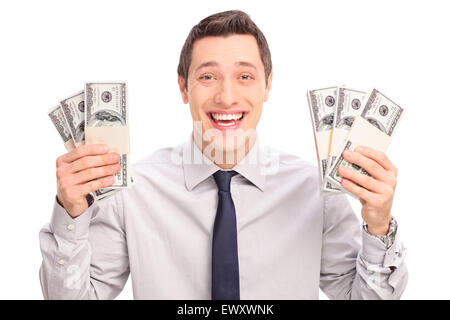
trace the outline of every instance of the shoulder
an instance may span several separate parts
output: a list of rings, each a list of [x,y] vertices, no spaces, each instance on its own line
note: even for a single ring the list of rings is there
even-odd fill
[[[163,188],[165,184],[177,182],[183,183],[184,175],[183,177],[182,152],[184,143],[171,147],[160,148],[148,155],[135,162],[132,162],[129,172],[133,180],[131,187],[122,190],[121,194],[130,196],[134,195],[137,196],[141,192]]]
[[[317,166],[310,162],[305,160],[298,156],[269,146],[263,146],[261,149],[263,156],[264,166],[271,170],[274,175],[290,177],[293,179],[300,177],[305,180],[318,186],[319,182],[319,172]]]
[[[132,172],[138,175],[144,173],[148,174],[149,169],[150,170],[163,168],[169,170],[173,170],[182,167],[182,158],[184,142],[176,146],[162,148],[155,151],[143,158],[137,161],[132,164]]]
[[[321,191],[321,186],[322,180],[317,165],[305,160],[298,156],[272,148],[266,147],[265,153],[272,156],[273,167],[272,174],[269,174],[266,179],[272,189],[280,188],[280,185],[286,188],[287,192],[296,192],[296,199],[298,199],[306,206],[310,204],[316,208],[320,208],[323,213],[329,212],[334,213],[334,219],[340,219],[342,215],[347,216],[348,213],[352,213],[352,210],[345,194],[341,192],[337,193]]]
[[[283,190],[290,194],[297,194],[296,198],[313,203],[317,203],[322,201],[322,193],[320,189],[320,184],[321,180],[319,176],[318,167],[298,156],[272,147],[265,146],[261,148],[263,163],[262,167],[266,176],[266,184],[267,188],[276,192]]]
[[[322,181],[317,165],[303,159],[299,156],[286,152],[280,150],[272,147],[264,146],[262,149],[265,160],[263,166],[267,174],[266,181],[272,183],[272,187],[283,185],[289,186],[291,188],[295,189],[298,193],[306,196],[313,201],[330,201],[332,202],[343,197],[341,193],[321,192],[321,185]]]

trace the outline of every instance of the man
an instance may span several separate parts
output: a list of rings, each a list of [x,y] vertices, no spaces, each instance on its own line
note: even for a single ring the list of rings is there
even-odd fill
[[[270,52],[265,37],[249,17],[241,11],[227,11],[207,17],[191,30],[180,55],[178,83],[184,104],[189,103],[195,127],[187,142],[176,147],[160,150],[134,165],[135,185],[119,192],[107,200],[89,205],[86,197],[89,192],[112,184],[114,173],[119,171],[118,154],[108,153],[106,146],[96,145],[81,146],[57,159],[57,196],[50,224],[41,229],[40,237],[43,259],[40,276],[44,297],[50,299],[112,299],[120,293],[131,272],[135,299],[318,299],[319,286],[331,299],[398,299],[404,290],[408,276],[404,260],[405,251],[398,239],[396,223],[391,214],[397,170],[385,154],[368,148],[346,155],[346,159],[368,171],[372,177],[340,170],[345,188],[360,197],[365,224],[361,227],[344,195],[319,193],[319,178],[314,167],[291,155],[260,147],[255,130],[271,87],[272,76]]]

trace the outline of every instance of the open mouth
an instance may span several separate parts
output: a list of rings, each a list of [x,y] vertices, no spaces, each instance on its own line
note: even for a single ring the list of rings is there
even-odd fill
[[[245,116],[247,112],[239,111],[237,112],[208,112],[209,117],[215,127],[221,129],[221,130],[228,129],[234,129],[238,127]]]

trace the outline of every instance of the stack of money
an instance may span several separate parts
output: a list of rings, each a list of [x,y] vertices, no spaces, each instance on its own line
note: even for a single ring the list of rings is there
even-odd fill
[[[375,88],[368,92],[348,88],[341,86],[336,86],[319,89],[308,90],[307,94],[316,148],[322,192],[347,192],[341,185],[341,178],[338,172],[339,166],[346,166],[367,175],[366,171],[354,164],[349,163],[343,159],[343,152],[347,149],[353,150],[360,145],[366,145],[385,152],[391,139],[392,135],[404,113],[404,109]]]
[[[129,150],[127,86],[126,82],[90,82],[85,84],[85,89],[71,96],[61,100],[59,104],[48,111],[48,115],[56,128],[67,150],[70,151],[77,147],[85,144],[102,143],[110,145],[110,151],[119,153],[121,169],[115,176],[115,181],[112,186],[95,191],[91,194],[95,200],[102,200],[112,195],[120,189],[129,187],[134,182],[130,172],[129,159]],[[111,142],[120,146],[111,148]]]

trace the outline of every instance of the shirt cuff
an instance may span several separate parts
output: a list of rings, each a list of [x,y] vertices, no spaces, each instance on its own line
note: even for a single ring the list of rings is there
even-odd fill
[[[50,226],[53,233],[58,236],[68,240],[73,240],[86,239],[88,236],[89,227],[92,214],[92,210],[93,206],[90,206],[86,211],[76,218],[72,218],[65,209],[65,208],[61,206],[55,197],[54,207],[50,223]]]
[[[389,230],[387,234],[385,235],[374,235],[369,232],[368,231],[368,227],[366,222],[364,220],[363,225],[363,230],[373,237],[380,239],[386,246],[386,248],[388,248],[393,244],[397,230],[397,223],[394,217],[392,217],[391,220]]]
[[[389,248],[386,248],[386,244],[380,239],[372,235],[363,229],[362,234],[362,251],[361,255],[364,260],[372,264],[382,264],[383,267],[396,268],[399,266],[403,259],[405,253],[405,249],[402,244],[398,239],[398,231],[396,229],[395,238],[392,244]]]

